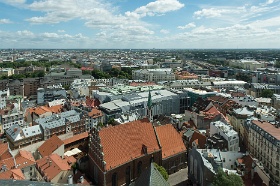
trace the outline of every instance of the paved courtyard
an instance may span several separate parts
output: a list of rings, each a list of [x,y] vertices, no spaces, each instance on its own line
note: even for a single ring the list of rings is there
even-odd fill
[[[186,169],[181,169],[181,170],[173,174],[169,175],[168,183],[172,186],[185,186],[187,185],[188,173],[188,168],[184,168]]]

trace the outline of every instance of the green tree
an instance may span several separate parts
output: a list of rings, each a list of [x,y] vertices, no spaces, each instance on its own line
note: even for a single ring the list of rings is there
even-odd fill
[[[214,186],[244,186],[243,182],[240,176],[239,176],[235,174],[226,174],[222,169],[218,169],[217,173],[214,178],[213,185]]]
[[[280,68],[280,61],[277,61],[274,65],[275,68]]]
[[[166,170],[163,166],[159,166],[158,164],[154,163],[154,165],[161,174],[166,181],[168,180],[169,176]]]
[[[114,118],[109,118],[108,123],[109,124],[113,124],[114,122]]]
[[[274,93],[273,91],[269,89],[266,89],[262,91],[260,95],[260,97],[268,98],[272,98],[272,97]]]

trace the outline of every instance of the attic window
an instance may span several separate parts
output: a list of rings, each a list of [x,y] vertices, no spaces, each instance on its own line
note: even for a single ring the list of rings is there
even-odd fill
[[[147,145],[146,147],[143,143],[142,148],[142,150],[143,154],[147,154]]]

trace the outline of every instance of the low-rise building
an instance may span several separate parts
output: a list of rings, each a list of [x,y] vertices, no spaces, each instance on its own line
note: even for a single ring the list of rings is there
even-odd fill
[[[220,121],[215,121],[217,122],[211,122],[210,125],[210,137],[211,137],[216,134],[223,137],[227,142],[228,144],[228,151],[239,151],[239,138],[238,133],[234,130],[233,130],[232,126],[224,122]]]
[[[86,131],[90,131],[93,127],[97,127],[98,125],[102,123],[102,126],[104,121],[103,119],[103,115],[101,111],[96,108],[92,108],[92,109],[88,114],[88,122],[86,124]]]
[[[73,174],[73,170],[71,170],[71,163],[69,166],[67,159],[62,159],[59,155],[55,154],[51,154],[50,156],[46,156],[41,159],[37,160],[36,165],[39,175],[39,180],[37,181],[44,181],[54,183],[59,183],[64,184],[68,183],[68,177]]]
[[[7,141],[9,142],[11,150],[12,149],[16,149],[41,141],[43,138],[43,134],[41,129],[39,125],[35,125],[35,126],[21,128],[18,124],[12,126],[7,130],[6,131]]]
[[[101,128],[100,130],[94,128],[89,138],[89,165],[92,178],[97,185],[116,185],[129,184],[138,177],[139,177],[145,168],[149,166],[151,162],[155,162],[160,165],[161,163],[161,149],[153,127],[151,123],[147,119],[143,119],[120,125]]]
[[[56,154],[63,158],[64,154],[64,144],[62,140],[55,135],[53,135],[53,136],[45,141],[37,150],[38,154],[40,158],[47,156],[50,156],[52,154]]]
[[[186,155],[187,151],[181,136],[177,131],[171,124],[166,124],[168,125],[163,125],[155,127],[156,134],[161,146],[162,153],[161,158],[162,156],[162,165],[166,170],[169,174],[175,173],[176,172],[181,169],[186,167],[187,156]]]
[[[225,170],[231,171],[236,173],[235,169],[236,165],[235,161],[239,158],[243,157],[243,153],[233,152],[221,152],[220,150],[216,149],[198,149],[194,148],[189,152],[188,159],[188,177],[192,182],[193,183],[198,185],[205,186],[212,184],[215,176],[218,169],[221,168]]]
[[[66,90],[61,86],[63,85],[52,85],[54,86],[49,86],[46,88],[38,88],[37,93],[37,104],[41,104],[58,99],[65,98],[66,98]]]
[[[63,112],[59,114],[56,114],[42,118],[40,118],[36,119],[34,123],[39,125],[42,131],[44,137],[43,139],[45,140],[49,138],[55,134],[55,135],[59,135],[72,132],[75,134],[78,134],[84,132],[86,127],[85,124],[85,117],[82,113],[78,113],[78,112],[74,110],[70,110],[70,111]]]
[[[0,120],[2,127],[1,126],[2,130],[1,132],[0,130],[0,133],[2,133],[10,128],[11,126],[18,125],[22,127],[24,126],[24,122],[23,113],[22,111],[17,111],[12,113],[11,111],[5,110],[0,114]]]

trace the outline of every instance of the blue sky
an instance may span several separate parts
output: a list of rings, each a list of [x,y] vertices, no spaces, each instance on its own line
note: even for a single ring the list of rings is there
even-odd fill
[[[184,48],[188,49],[213,48],[280,48],[280,0],[234,0],[230,1],[220,0],[155,0],[151,1],[143,0],[39,0],[35,1],[31,0],[0,0],[0,48],[111,48]]]

